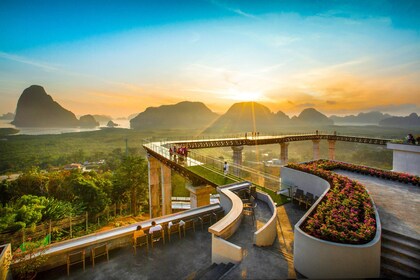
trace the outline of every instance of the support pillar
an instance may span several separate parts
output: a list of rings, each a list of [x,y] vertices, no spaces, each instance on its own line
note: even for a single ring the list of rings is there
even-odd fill
[[[313,142],[313,160],[318,160],[320,155],[320,140],[312,140]]]
[[[329,159],[331,160],[335,160],[335,146],[336,140],[328,140],[329,152]]]
[[[210,195],[213,190],[213,187],[209,186],[210,185],[198,186],[196,187],[189,184],[188,183],[186,187],[190,192],[190,197],[191,209],[203,206],[209,205],[210,203]]]
[[[161,167],[161,185],[162,191],[161,189],[162,197],[162,215],[167,215],[172,213],[172,196],[171,175],[171,169],[168,167],[162,164]]]
[[[148,155],[148,168],[149,190],[149,213],[151,218],[155,218],[159,216],[160,216],[161,212],[160,201],[159,170],[160,164],[158,160],[150,155]]]
[[[235,165],[237,165],[241,166],[242,164],[242,154],[243,146],[232,146],[233,154],[233,161]],[[235,167],[233,169],[233,174],[237,176],[240,176],[240,169],[239,169]]]
[[[280,143],[280,157],[281,163],[282,165],[286,165],[288,162],[288,149],[289,143]]]

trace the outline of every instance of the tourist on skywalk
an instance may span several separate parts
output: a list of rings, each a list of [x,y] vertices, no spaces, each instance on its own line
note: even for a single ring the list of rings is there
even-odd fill
[[[169,149],[170,159],[172,159],[173,153],[173,152],[172,148]]]
[[[223,170],[225,177],[227,175],[229,170],[229,166],[227,162],[225,161],[224,163]]]
[[[410,133],[409,133],[406,138],[408,144],[415,144],[415,141],[414,136]]]

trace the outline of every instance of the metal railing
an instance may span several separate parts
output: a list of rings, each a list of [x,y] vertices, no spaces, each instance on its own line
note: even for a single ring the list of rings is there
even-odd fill
[[[224,174],[223,169],[224,161],[208,156],[203,155],[196,151],[189,150],[186,157],[176,153],[170,154],[169,148],[164,145],[163,142],[150,142],[146,138],[143,145],[169,160],[174,161],[182,165],[186,168],[194,166],[200,166],[206,170],[216,174],[220,176],[224,176],[236,182],[243,181],[249,181],[256,185],[276,192],[289,186],[282,185],[280,177],[277,177],[272,175],[249,167],[232,163],[229,163],[229,168],[227,174]]]

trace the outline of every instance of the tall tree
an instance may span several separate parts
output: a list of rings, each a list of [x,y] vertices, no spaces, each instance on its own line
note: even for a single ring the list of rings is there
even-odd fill
[[[121,199],[126,192],[130,192],[131,204],[131,210],[134,215],[138,214],[137,202],[139,198],[143,199],[147,198],[147,164],[143,157],[135,156],[128,156],[123,158],[120,165],[117,169],[114,174],[114,194],[117,195],[116,199]]]

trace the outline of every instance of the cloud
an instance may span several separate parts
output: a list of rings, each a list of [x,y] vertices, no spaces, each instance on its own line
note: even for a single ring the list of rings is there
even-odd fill
[[[296,105],[296,107],[301,107],[299,108],[304,107],[314,107],[317,105],[314,103],[304,103]]]
[[[21,56],[0,51],[0,57],[11,61],[22,63],[28,65],[34,66],[42,69],[45,71],[50,72],[59,70],[60,69],[47,63],[34,60]]]
[[[338,103],[335,101],[328,100],[325,102],[329,105],[334,105]]]
[[[252,14],[245,12],[242,10],[237,8],[233,8],[219,1],[213,0],[211,0],[210,3],[220,8],[234,13],[241,16],[252,19],[259,19],[258,17]]]

